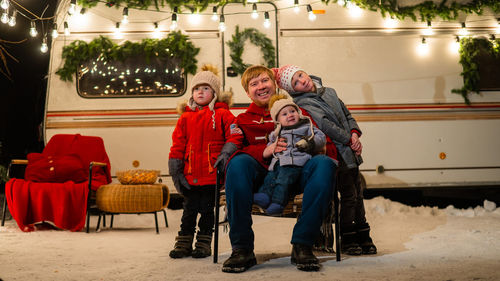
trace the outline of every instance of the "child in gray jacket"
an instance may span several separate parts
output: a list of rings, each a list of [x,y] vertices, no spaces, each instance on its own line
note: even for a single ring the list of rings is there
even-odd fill
[[[300,109],[291,99],[284,95],[274,95],[269,102],[270,112],[271,117],[276,125],[275,129],[269,136],[268,146],[275,145],[279,141],[285,142],[288,146],[284,151],[274,154],[269,167],[269,171],[266,176],[263,184],[259,189],[258,193],[254,193],[254,203],[262,208],[266,209],[266,213],[270,215],[277,215],[281,214],[288,200],[289,192],[290,187],[298,181],[301,174],[300,170],[307,161],[312,158],[311,154],[320,149],[326,144],[326,137],[320,130],[314,127],[309,117],[303,116]]]
[[[341,195],[341,206],[340,219],[342,246],[342,251],[350,255],[371,254],[376,254],[377,250],[369,234],[370,227],[366,220],[361,185],[359,166],[362,162],[362,145],[359,139],[361,131],[355,120],[338,96],[333,88],[323,87],[320,78],[309,75],[297,66],[287,65],[274,70],[278,86],[288,92],[293,98],[295,103],[308,112],[317,125],[319,129],[329,136],[334,143],[338,152],[336,158],[340,161],[337,176],[337,185]],[[336,155],[328,155],[334,157]]]

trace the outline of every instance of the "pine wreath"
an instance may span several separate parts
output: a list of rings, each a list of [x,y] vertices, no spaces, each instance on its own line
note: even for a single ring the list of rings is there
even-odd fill
[[[235,72],[241,75],[250,65],[244,63],[242,59],[242,55],[244,50],[244,44],[246,40],[248,40],[255,45],[260,47],[267,67],[275,67],[275,48],[272,43],[270,39],[266,37],[266,35],[260,32],[254,28],[247,28],[240,32],[238,24],[235,29],[235,33],[232,37],[232,41],[226,42],[230,49],[231,66]]]

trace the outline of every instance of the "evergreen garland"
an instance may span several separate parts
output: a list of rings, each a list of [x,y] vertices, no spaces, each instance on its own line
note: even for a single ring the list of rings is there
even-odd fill
[[[449,3],[448,0],[442,0],[438,5],[432,1],[426,1],[416,5],[410,6],[399,6],[397,0],[349,0],[361,8],[373,11],[379,10],[384,18],[388,15],[394,18],[402,20],[408,17],[417,22],[417,14],[420,18],[419,20],[424,22],[431,21],[438,17],[444,20],[456,20],[460,11],[469,15],[473,13],[481,15],[484,9],[488,7],[495,13],[500,12],[500,1],[496,0],[472,0],[467,3],[458,3],[454,1]],[[323,3],[328,4],[332,2],[336,3],[340,0],[322,0]]]
[[[495,39],[493,42],[485,38],[462,38],[460,42],[460,64],[462,64],[463,70],[461,74],[464,84],[462,88],[458,89],[452,89],[452,92],[462,95],[466,104],[470,104],[470,101],[468,97],[468,92],[473,92],[479,95],[479,83],[480,79],[479,70],[479,66],[477,60],[478,55],[486,53],[495,60],[500,60],[500,39]]]
[[[234,0],[226,0],[222,1],[214,0],[189,0],[185,1],[177,0],[78,0],[78,4],[83,7],[90,8],[94,7],[100,2],[106,3],[107,7],[126,7],[138,9],[145,10],[152,6],[156,7],[156,10],[160,10],[160,7],[164,7],[168,5],[172,9],[175,7],[184,7],[191,11],[195,11],[202,12],[211,4],[218,6],[221,6],[227,3],[239,3],[242,1]]]
[[[195,74],[197,69],[196,65],[197,61],[195,57],[199,53],[200,49],[195,47],[189,40],[188,36],[181,34],[181,32],[170,32],[167,38],[161,39],[144,39],[139,43],[127,41],[120,46],[113,42],[107,37],[101,36],[88,43],[81,40],[74,41],[63,48],[62,57],[64,61],[64,66],[58,69],[56,73],[64,81],[72,81],[75,74],[80,64],[90,59],[95,59],[100,56],[106,61],[118,60],[123,61],[128,57],[140,55],[145,57],[147,63],[151,57],[167,58],[172,57],[180,60],[180,66],[186,73]]]
[[[244,63],[242,59],[242,55],[244,50],[244,44],[247,39],[255,45],[260,47],[267,67],[271,68],[276,66],[275,49],[270,39],[266,37],[266,35],[260,32],[254,28],[247,28],[240,32],[238,24],[235,29],[235,32],[232,37],[232,41],[228,41],[226,44],[230,47],[230,56],[232,60],[231,66],[235,72],[241,75],[250,65]]]

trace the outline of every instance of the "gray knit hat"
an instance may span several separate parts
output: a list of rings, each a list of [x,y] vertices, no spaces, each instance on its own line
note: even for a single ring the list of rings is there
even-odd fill
[[[299,115],[299,119],[304,119],[308,120],[311,126],[311,132],[312,130],[312,124],[311,120],[308,116],[304,116],[302,113],[301,109],[293,102],[293,100],[286,95],[282,94],[277,94],[272,96],[269,102],[270,112],[271,117],[275,124],[275,135],[278,136],[279,132],[281,129],[281,124],[277,121],[278,119],[277,117],[279,113],[283,108],[287,106],[291,106],[295,107]]]

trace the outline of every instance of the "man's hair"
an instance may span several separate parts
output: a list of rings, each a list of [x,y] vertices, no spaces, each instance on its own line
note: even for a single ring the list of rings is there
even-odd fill
[[[243,74],[241,79],[241,83],[246,92],[248,91],[248,85],[249,81],[257,77],[263,73],[267,73],[270,79],[275,83],[275,81],[274,72],[268,68],[264,66],[260,65],[254,65],[249,67],[248,67]]]

